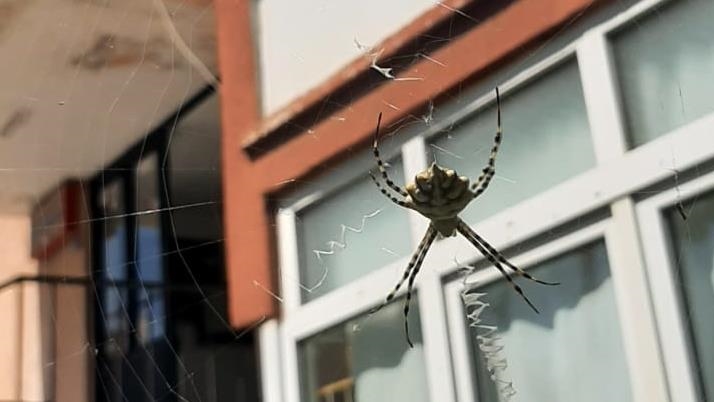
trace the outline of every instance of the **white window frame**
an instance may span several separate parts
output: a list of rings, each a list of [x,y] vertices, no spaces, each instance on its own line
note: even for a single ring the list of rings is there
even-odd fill
[[[500,87],[504,96],[574,55],[577,60],[596,161],[593,168],[479,222],[475,229],[499,250],[534,239],[541,234],[599,210],[610,210],[611,218],[594,226],[606,240],[611,272],[614,282],[634,402],[671,401],[693,402],[691,390],[678,386],[680,377],[665,376],[665,359],[668,371],[686,364],[670,362],[672,327],[662,328],[660,320],[672,314],[660,306],[659,295],[652,301],[647,273],[640,245],[662,244],[661,239],[651,239],[641,212],[645,201],[636,207],[631,197],[643,189],[673,178],[673,170],[687,170],[714,157],[711,147],[711,133],[714,126],[714,112],[706,115],[636,148],[629,150],[609,37],[611,33],[669,0],[643,0],[604,22],[589,29],[561,49],[505,81]],[[368,154],[348,161],[300,192],[295,201],[284,204],[277,214],[279,261],[283,315],[276,328],[261,330],[261,347],[277,349],[263,362],[265,373],[281,373],[275,378],[264,378],[264,387],[283,390],[272,400],[300,401],[297,342],[365,312],[381,302],[408,262],[409,255],[378,269],[317,299],[304,304],[300,302],[298,246],[295,219],[299,210],[328,195],[324,190],[362,174],[373,164]],[[456,239],[450,238],[434,243],[424,263],[416,288],[423,323],[422,330],[430,399],[447,402],[470,401],[472,394],[464,383],[467,374],[454,351],[464,347],[463,340],[450,328],[445,303],[454,310],[452,297],[445,299],[443,278],[459,269],[456,261],[474,261],[480,258],[475,250],[459,247]],[[388,157],[401,153],[406,177],[410,177],[427,166],[426,145],[429,137],[495,102],[493,92],[489,91],[448,116],[402,136],[408,139],[400,149],[383,152]],[[552,248],[564,250],[572,239],[569,235],[513,259],[518,264]],[[411,242],[416,246],[428,223],[422,216],[410,211]],[[575,238],[585,232],[577,231]]]
[[[666,400],[666,390],[662,385],[662,370],[658,362],[656,337],[650,326],[651,311],[646,301],[646,284],[643,280],[644,265],[636,244],[623,244],[623,237],[631,236],[635,226],[634,215],[626,212],[631,203],[626,200],[613,208],[611,216],[542,245],[510,259],[516,265],[526,270],[548,260],[562,255],[599,240],[604,240],[608,259],[609,275],[613,283],[617,316],[621,332],[620,336],[623,346],[633,400],[640,401]],[[463,277],[445,284],[445,292],[449,329],[452,339],[452,353],[458,402],[476,402],[471,350],[464,307],[460,296],[463,288]],[[495,268],[489,266],[469,276],[469,283],[478,282],[481,287],[503,279]],[[471,264],[485,260],[481,255],[474,260],[463,262]]]
[[[492,266],[483,268],[465,278],[461,277],[445,284],[445,297],[448,310],[447,314],[450,333],[452,337],[452,354],[458,398],[459,402],[478,402],[475,397],[477,387],[472,381],[474,373],[471,345],[465,308],[460,294],[464,288],[464,278],[470,283],[479,283],[481,288],[495,282],[503,280],[498,271]],[[526,270],[545,261],[559,256],[601,239],[605,238],[607,222],[601,221],[551,242],[511,259],[514,264]],[[483,256],[471,261],[463,261],[464,265],[477,263],[484,260]]]
[[[697,383],[694,364],[695,357],[692,350],[686,316],[676,274],[677,267],[673,263],[676,259],[672,246],[671,239],[664,213],[666,209],[673,207],[679,202],[714,190],[714,173],[710,173],[658,194],[639,203],[636,208],[641,230],[643,248],[647,263],[647,269],[661,339],[661,344],[673,401],[697,402]]]

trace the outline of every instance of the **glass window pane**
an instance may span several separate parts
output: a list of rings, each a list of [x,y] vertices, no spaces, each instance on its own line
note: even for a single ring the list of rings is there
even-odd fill
[[[425,402],[429,401],[421,335],[418,302],[413,298],[409,317],[410,336],[415,348],[410,348],[406,340],[403,321],[403,300],[397,300],[370,317],[363,316],[328,329],[303,341],[298,345],[301,370],[302,402],[330,402],[334,401],[355,402],[387,401],[394,402]]]
[[[667,216],[677,257],[676,262],[679,274],[679,283],[686,307],[686,316],[689,320],[692,342],[700,384],[701,401],[714,401],[714,326],[714,192],[684,204],[684,210],[690,212],[685,222],[676,207],[667,211]]]
[[[297,218],[297,228],[299,239],[301,284],[308,288],[315,288],[310,292],[303,289],[303,301],[312,300],[338,287],[348,283],[411,252],[411,237],[407,211],[395,205],[382,195],[366,173],[360,178],[350,183],[324,199],[300,212]],[[403,168],[401,162],[395,162],[389,170],[390,177],[399,184],[403,183]],[[333,255],[322,254],[319,259],[314,250],[328,251],[335,250]],[[362,228],[363,217],[372,214],[379,209],[381,212],[365,220]],[[363,229],[360,234],[350,229],[343,229],[343,224],[355,229]]]
[[[595,160],[577,64],[574,59],[548,73],[502,100],[503,140],[496,162],[496,174],[488,189],[477,201],[478,207],[467,208],[461,215],[465,220],[474,223],[572,177],[594,166]],[[475,179],[487,163],[496,128],[496,110],[495,105],[461,122],[449,132],[434,139],[430,152],[440,165],[454,169],[460,174]]]
[[[714,82],[711,78],[714,66],[714,4],[711,0],[676,1],[634,23],[613,36],[612,45],[615,57],[631,145],[636,147],[667,133],[714,110],[714,104],[711,100],[711,95],[714,91]]]
[[[483,288],[486,293],[484,300],[491,304],[481,316],[484,324],[497,326],[499,339],[505,348],[499,353],[509,362],[505,374],[512,381],[517,392],[524,400],[533,401],[570,402],[631,401],[629,377],[621,338],[612,280],[610,276],[605,246],[601,241],[573,251],[541,264],[532,270],[535,276],[549,280],[559,281],[562,285],[555,287],[542,286],[521,281],[524,291],[539,309],[541,314],[537,314],[502,280]],[[476,332],[472,332],[469,337],[474,343],[471,350],[477,351],[474,363],[478,393],[477,400],[482,402],[499,400],[476,345]]]

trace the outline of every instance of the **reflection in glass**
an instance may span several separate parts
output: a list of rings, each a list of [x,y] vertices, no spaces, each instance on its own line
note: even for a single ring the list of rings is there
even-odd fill
[[[677,208],[672,208],[666,212],[676,256],[676,264],[678,268],[680,289],[684,299],[692,340],[692,347],[695,353],[700,385],[700,401],[714,401],[714,337],[714,192],[684,204],[684,210],[688,212],[687,221],[683,220]]]
[[[394,402],[425,402],[429,400],[426,378],[418,303],[413,297],[409,323],[414,348],[409,348],[405,337],[403,315],[402,300],[397,300],[370,317],[363,316],[331,328],[300,342],[298,346],[301,369],[302,402],[330,402],[334,401],[357,402],[387,401]]]
[[[104,334],[106,341],[102,342],[102,350],[106,357],[99,369],[105,378],[116,378],[116,383],[106,385],[108,398],[112,401],[120,401],[122,393],[120,386],[124,373],[122,360],[129,347],[130,324],[129,320],[128,291],[124,284],[127,279],[127,271],[129,264],[127,237],[125,194],[120,179],[105,185],[104,189],[99,196],[99,203],[103,218],[102,232],[104,254],[103,265],[100,270],[107,285],[101,290],[101,297],[102,301],[99,307]],[[115,286],[114,282],[119,282],[120,286]]]
[[[103,230],[104,248],[104,266],[102,270],[103,276],[110,283],[117,281],[121,282],[127,279],[128,256],[127,241],[127,226],[124,218],[126,211],[124,204],[124,195],[120,181],[116,181],[106,186],[100,197],[103,216],[108,218],[104,220]],[[103,293],[103,307],[105,331],[111,337],[124,346],[124,335],[128,330],[128,315],[123,301],[126,297],[126,289],[110,286]]]
[[[711,100],[711,95],[714,91],[714,81],[710,78],[714,67],[714,5],[711,0],[689,0],[685,1],[673,1],[639,21],[633,22],[624,30],[615,34],[612,39],[612,46],[615,57],[631,145],[636,147],[665,134],[714,110],[714,104]]]
[[[310,301],[338,287],[348,283],[411,252],[411,238],[407,211],[393,204],[379,192],[366,173],[324,199],[300,212],[297,218],[297,227],[300,251],[300,283],[306,287],[316,287],[312,292],[303,291],[303,301]],[[393,162],[389,172],[392,179],[401,185],[403,181],[403,168],[401,162]],[[361,233],[342,229],[343,225],[358,229],[362,227],[363,217],[367,215],[375,215],[366,219]],[[322,255],[319,260],[313,250],[336,251],[331,255]],[[342,244],[343,239],[347,245]]]
[[[139,307],[137,323],[138,338],[145,344],[164,336],[164,302],[163,291],[157,286],[163,283],[163,247],[162,243],[160,214],[156,212],[151,213],[142,213],[137,216],[136,243],[136,267],[138,280],[144,285],[137,295]],[[144,158],[139,165],[136,172],[137,211],[142,212],[158,211],[160,207],[158,180],[159,176],[157,155],[153,154]]]
[[[561,286],[547,287],[523,283],[524,290],[539,309],[541,314],[534,313],[503,280],[485,287],[486,300],[490,305],[481,316],[485,324],[497,326],[504,349],[500,352],[509,364],[506,373],[513,382],[518,395],[525,401],[574,402],[631,401],[629,377],[622,344],[612,281],[610,277],[605,245],[600,241],[543,263],[531,271],[537,277],[560,281]],[[469,337],[472,341],[472,350],[477,351],[474,359],[478,402],[488,402],[500,400],[483,362],[476,344],[476,335],[473,331]]]
[[[478,200],[478,207],[470,206],[461,214],[465,221],[474,223],[545,190],[594,166],[595,162],[592,144],[577,63],[572,59],[502,99],[503,139],[496,161],[496,174],[488,189]],[[496,110],[495,105],[461,122],[447,133],[436,138],[429,149],[429,157],[435,158],[438,163],[474,180],[487,163],[496,129]]]

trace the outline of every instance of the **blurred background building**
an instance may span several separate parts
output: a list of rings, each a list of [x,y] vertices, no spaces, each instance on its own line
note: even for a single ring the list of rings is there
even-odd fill
[[[445,401],[497,401],[511,381],[520,401],[714,401],[714,102],[714,0],[572,0],[336,2],[259,0],[0,0],[0,80],[0,309],[6,325],[0,336],[1,401]],[[395,206],[380,194],[366,173],[376,167],[370,152],[378,114],[383,112],[381,150],[392,178],[401,186],[434,161],[475,179],[486,163],[496,129],[495,86],[500,87],[504,137],[493,182],[462,214],[463,219],[514,263],[561,286],[546,287],[517,279],[541,313],[535,315],[470,243],[458,238],[439,239],[432,247],[418,276],[408,324],[416,345],[411,349],[404,338],[403,294],[375,315],[368,315],[396,284],[428,225],[427,219]],[[483,323],[497,327],[507,368],[493,377],[477,341],[487,328],[470,326],[461,296],[465,281],[487,294]]]

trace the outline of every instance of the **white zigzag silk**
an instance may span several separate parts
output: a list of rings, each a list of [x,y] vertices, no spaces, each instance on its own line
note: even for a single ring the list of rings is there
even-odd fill
[[[516,394],[512,381],[506,379],[505,373],[507,366],[507,362],[501,353],[503,346],[500,342],[500,338],[495,335],[498,327],[487,325],[482,323],[481,314],[490,305],[481,299],[487,294],[477,292],[478,282],[468,282],[464,279],[464,287],[461,292],[461,297],[464,304],[468,322],[470,327],[475,329],[477,344],[483,355],[489,375],[496,385],[498,392],[506,402]],[[464,278],[473,272],[474,268],[468,267],[464,274]]]
[[[356,228],[342,224],[339,240],[332,240],[327,242],[328,250],[312,250],[318,260],[323,268],[323,272],[317,283],[311,286],[299,285],[302,289],[310,293],[321,286],[328,274],[328,267],[323,260],[323,256],[334,255],[337,249],[342,250],[347,247],[347,242],[346,235],[348,231],[355,233],[362,233],[364,229],[367,220],[376,216],[383,211],[378,209],[373,212],[362,216],[360,227]]]

